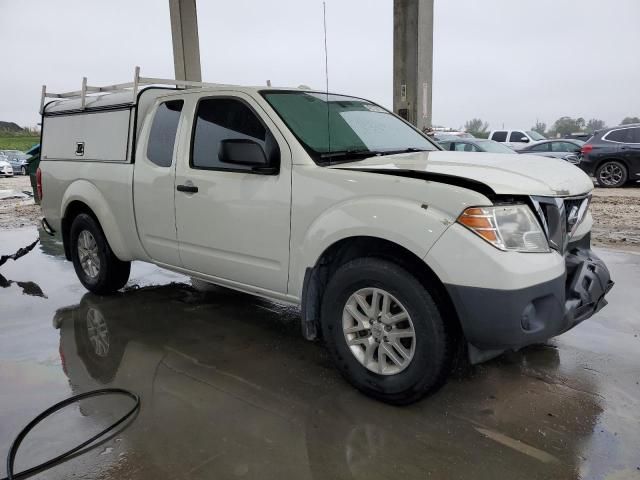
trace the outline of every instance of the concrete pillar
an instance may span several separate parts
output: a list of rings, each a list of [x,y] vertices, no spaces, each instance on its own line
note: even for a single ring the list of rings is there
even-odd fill
[[[175,76],[175,80],[202,81],[200,59],[196,0],[169,0],[173,48]]]
[[[421,129],[432,126],[432,91],[433,69],[433,34],[434,0],[394,0],[394,41],[393,82],[393,111]]]

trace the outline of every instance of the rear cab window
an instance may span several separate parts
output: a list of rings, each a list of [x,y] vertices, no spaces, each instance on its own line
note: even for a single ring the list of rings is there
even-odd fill
[[[507,131],[498,131],[494,132],[491,138],[493,140],[499,142],[505,142],[507,138]]]
[[[147,148],[147,158],[156,165],[163,167],[171,167],[173,156],[178,125],[184,102],[181,100],[172,100],[160,104],[156,111],[151,128]]]

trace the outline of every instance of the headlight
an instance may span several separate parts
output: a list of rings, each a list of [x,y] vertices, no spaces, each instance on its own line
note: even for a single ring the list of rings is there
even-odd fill
[[[486,207],[475,207],[467,208],[459,217],[457,221],[497,248],[504,251],[533,252],[550,252],[547,239],[539,223],[530,208],[523,204]]]

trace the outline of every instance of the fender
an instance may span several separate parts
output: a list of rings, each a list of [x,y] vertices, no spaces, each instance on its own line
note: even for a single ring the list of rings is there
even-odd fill
[[[126,241],[119,224],[116,220],[107,200],[96,186],[87,180],[77,180],[70,184],[66,190],[62,198],[60,214],[60,218],[63,218],[70,203],[74,201],[79,201],[87,205],[93,212],[97,218],[112,250],[120,260],[129,261],[138,258],[130,247],[131,243]],[[135,229],[135,225],[131,226],[125,226],[123,227]]]
[[[301,298],[305,272],[309,268],[315,266],[322,254],[332,245],[347,238],[364,236],[377,238],[389,241],[399,245],[414,253],[418,258],[424,258],[430,249],[454,220],[446,213],[433,207],[400,197],[378,196],[367,196],[348,200],[334,205],[314,220],[302,237],[292,242],[292,252],[291,273],[289,283],[289,292],[297,298]]]

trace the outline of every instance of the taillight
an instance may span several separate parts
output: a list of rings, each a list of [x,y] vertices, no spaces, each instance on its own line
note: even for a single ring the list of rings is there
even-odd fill
[[[36,183],[37,193],[40,200],[42,200],[43,196],[42,181],[42,175],[41,170],[39,167],[36,172]]]
[[[591,144],[584,144],[581,149],[581,153],[582,155],[586,155],[590,153],[593,149],[593,145]]]

